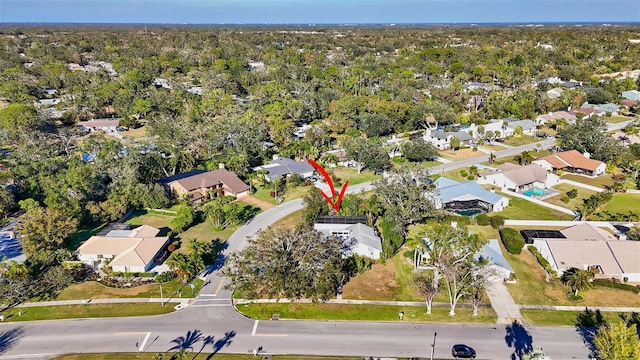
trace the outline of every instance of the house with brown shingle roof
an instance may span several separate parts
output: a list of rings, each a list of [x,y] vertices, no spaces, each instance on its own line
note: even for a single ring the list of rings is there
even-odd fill
[[[147,225],[143,225],[134,229],[113,229],[102,235],[93,236],[83,243],[76,251],[80,260],[95,269],[99,268],[107,264],[113,271],[128,272],[146,272],[151,270],[154,266],[162,263],[167,256],[163,256],[170,239],[166,236],[158,236],[160,230]]]
[[[212,171],[196,170],[165,178],[158,181],[161,185],[162,183],[172,196],[178,197],[187,196],[192,202],[198,202],[208,198],[220,196],[231,196],[238,198],[248,194],[250,187],[239,178],[236,174],[225,169],[222,163],[220,168]]]
[[[480,184],[488,184],[493,185],[516,192],[522,191],[535,188],[545,189],[557,184],[559,180],[558,176],[548,172],[540,166],[536,164],[531,164],[523,166],[509,163],[501,164],[497,169],[486,169],[481,173],[477,182]]]
[[[606,164],[599,160],[591,159],[587,153],[582,154],[576,150],[571,150],[554,154],[553,154],[534,160],[532,163],[540,166],[548,171],[555,171],[559,170],[590,176],[596,176],[604,174],[606,169]]]
[[[572,267],[594,271],[596,278],[613,278],[623,282],[625,278],[633,282],[640,282],[640,242],[627,240],[620,240],[610,233],[589,223],[582,223],[559,231],[553,230],[523,230],[527,243],[533,244],[540,253],[559,274]]]

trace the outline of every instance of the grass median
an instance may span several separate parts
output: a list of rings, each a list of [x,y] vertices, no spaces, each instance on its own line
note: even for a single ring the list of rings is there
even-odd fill
[[[15,308],[7,309],[1,313],[4,317],[4,322],[16,322],[40,320],[51,320],[81,318],[122,317],[145,316],[163,314],[172,312],[174,304],[167,304],[164,306],[158,303],[116,303],[114,304],[103,304],[69,305],[34,307]]]
[[[490,308],[481,308],[478,316],[471,316],[471,308],[458,308],[454,317],[448,315],[449,307],[437,307],[432,309],[432,314],[426,314],[426,307],[385,306],[381,305],[356,305],[319,303],[315,304],[305,303],[270,303],[268,304],[244,304],[236,306],[238,310],[247,316],[256,319],[270,319],[273,314],[279,314],[279,319],[326,320],[385,321],[399,321],[399,312],[404,312],[403,321],[416,322],[452,323],[495,323],[497,319],[495,312]]]

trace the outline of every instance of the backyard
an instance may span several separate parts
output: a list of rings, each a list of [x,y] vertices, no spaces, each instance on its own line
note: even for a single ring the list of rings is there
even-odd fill
[[[605,189],[605,187],[613,184],[612,176],[611,174],[607,174],[596,177],[590,177],[568,173],[562,173],[561,176],[565,179],[574,181],[593,186]]]
[[[544,201],[552,204],[567,208],[567,209],[574,210],[583,204],[583,199],[587,198],[596,193],[595,191],[589,190],[579,187],[564,183],[560,183],[552,187],[560,192],[560,194],[546,199]],[[573,199],[569,199],[568,203],[564,203],[561,199],[566,193],[573,189],[577,189],[577,197]]]
[[[615,193],[610,201],[603,207],[598,211],[602,213],[607,212],[611,214],[621,213],[623,214],[634,213],[640,217],[640,206],[637,204],[640,204],[640,194]]]
[[[508,219],[521,220],[535,219],[540,220],[571,220],[573,216],[539,205],[524,199],[512,197],[502,192],[496,192],[501,195],[510,197],[509,206],[499,212],[491,213],[502,216]]]
[[[615,115],[617,116],[613,116],[606,118],[606,122],[609,123],[619,123],[629,121],[634,119],[632,118],[619,115]]]

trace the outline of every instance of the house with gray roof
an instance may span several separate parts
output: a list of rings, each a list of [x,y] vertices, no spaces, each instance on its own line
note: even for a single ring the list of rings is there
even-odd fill
[[[247,195],[250,189],[249,185],[243,182],[236,174],[225,169],[224,164],[219,164],[219,169],[210,171],[198,170],[179,174],[159,180],[160,184],[164,185],[166,190],[172,195],[176,197],[180,197],[185,196],[193,202],[200,202],[209,198],[219,196],[231,196],[238,198]]]
[[[312,176],[315,170],[316,169],[306,161],[296,161],[292,159],[280,157],[276,155],[272,161],[268,164],[255,167],[252,170],[256,172],[263,170],[266,172],[262,175],[266,181],[270,182],[278,178],[284,178],[295,174],[299,175],[303,178],[307,178]]]
[[[318,223],[314,224],[314,229],[321,232],[327,236],[335,236],[343,240],[342,258],[346,258],[355,255],[367,257],[376,260],[380,259],[382,248],[381,238],[377,236],[374,229],[360,222],[354,224],[348,222],[343,224],[327,223]]]
[[[515,273],[513,269],[503,255],[498,240],[494,239],[490,239],[488,243],[484,244],[481,250],[476,253],[474,257],[479,261],[486,264],[484,269],[490,273],[489,281],[493,281],[502,282],[511,278],[511,275]]]
[[[630,100],[640,101],[640,91],[636,90],[630,90],[622,92],[621,96],[625,99]]]
[[[460,140],[461,145],[469,145],[473,139],[472,135],[467,132],[463,131],[447,132],[446,131],[434,130],[430,128],[427,128],[424,133],[423,137],[425,142],[428,142],[432,144],[440,150],[444,150],[451,147],[451,139],[456,138]]]
[[[615,117],[618,113],[620,109],[619,105],[613,103],[599,104],[590,104],[587,102],[581,105],[580,109],[592,109],[604,112],[605,113],[609,113]]]
[[[476,182],[472,181],[468,182],[459,182],[447,178],[441,177],[434,182],[436,188],[434,201],[437,208],[452,212],[461,215],[471,216],[481,213],[497,212],[503,210],[509,203],[509,198],[486,190]]]
[[[548,173],[543,167],[537,164],[531,164],[523,166],[509,163],[501,164],[497,169],[486,169],[479,175],[478,184],[488,184],[497,186],[501,188],[517,192],[534,188],[545,189],[549,188],[559,182],[560,177],[552,173]]]

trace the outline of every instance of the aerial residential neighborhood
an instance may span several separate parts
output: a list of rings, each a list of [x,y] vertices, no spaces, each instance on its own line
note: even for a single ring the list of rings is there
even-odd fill
[[[465,359],[491,360],[640,359],[640,19],[631,4],[560,2],[406,2],[345,0],[328,3],[318,1],[210,2],[196,1],[112,2],[11,0],[1,5],[0,39],[0,359],[223,359],[230,360]]]

